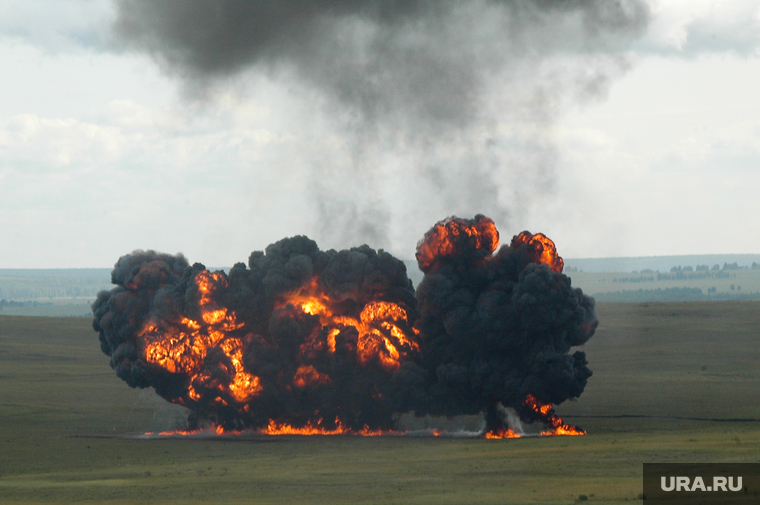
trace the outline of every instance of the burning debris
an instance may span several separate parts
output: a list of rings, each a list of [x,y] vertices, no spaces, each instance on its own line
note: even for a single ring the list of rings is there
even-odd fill
[[[547,425],[547,434],[583,434],[556,417],[551,406],[581,394],[591,374],[582,351],[568,356],[570,348],[587,342],[597,325],[592,300],[571,287],[553,243],[543,235],[523,232],[495,254],[499,235],[491,219],[477,215],[474,220],[450,218],[435,225],[418,245],[417,261],[425,276],[415,293],[402,261],[366,246],[340,251],[321,251],[315,242],[303,236],[287,238],[251,254],[247,265],[238,262],[229,272],[211,272],[199,263],[190,266],[184,257],[139,251],[120,258],[112,273],[113,291],[100,293],[93,307],[93,325],[116,373],[132,387],[152,387],[165,399],[188,407],[193,412],[192,429],[201,421],[212,423],[221,434],[248,428],[267,434],[378,434],[395,429],[398,413],[452,416],[485,412],[489,437],[512,436],[500,407],[512,407],[525,422],[539,421]]]

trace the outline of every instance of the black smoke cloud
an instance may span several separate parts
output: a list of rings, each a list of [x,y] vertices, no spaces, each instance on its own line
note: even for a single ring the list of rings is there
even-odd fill
[[[243,72],[252,67],[268,69],[295,66],[300,76],[372,121],[398,113],[417,123],[421,120],[436,125],[465,125],[476,116],[484,80],[526,57],[535,64],[548,55],[559,53],[617,51],[642,32],[648,21],[648,8],[641,1],[561,0],[456,2],[451,0],[331,1],[312,2],[224,0],[212,2],[201,0],[117,0],[118,16],[113,29],[120,43],[151,53],[165,68],[187,80],[205,84]]]
[[[171,287],[179,283],[189,267],[187,260],[182,255],[174,256],[148,251],[137,251],[118,260],[111,274],[111,283],[117,286],[109,292],[101,291],[93,305],[94,327],[100,334],[101,350],[111,357],[111,366],[121,378],[131,386],[143,388],[155,385],[152,376],[138,350],[136,336],[143,327],[150,314],[161,309],[161,301],[171,299]]]
[[[491,256],[493,240],[475,242],[473,236],[462,232],[452,235],[456,254],[435,254],[435,261],[424,261],[418,253],[418,261],[425,274],[416,292],[421,317],[419,323],[422,342],[421,364],[432,379],[430,383],[430,414],[447,416],[485,412],[489,430],[505,428],[506,424],[498,408],[499,404],[515,408],[523,420],[531,422],[540,418],[523,404],[529,394],[542,404],[558,404],[581,395],[592,373],[582,350],[569,354],[571,348],[585,344],[594,333],[598,323],[594,308],[594,300],[571,286],[570,278],[539,260],[543,247],[521,241],[518,236]],[[482,215],[472,220],[454,220],[471,229],[494,223]],[[444,222],[449,229],[457,222]]]
[[[308,314],[293,304],[279,303],[285,295],[310,289],[333,300],[331,308],[337,315],[357,316],[369,302],[391,300],[406,311],[407,319],[393,321],[409,335],[416,318],[416,301],[403,262],[365,246],[337,252],[319,250],[315,241],[299,236],[280,241],[250,255],[248,266],[239,262],[228,272],[209,273],[202,264],[189,265],[183,257],[140,251],[121,257],[112,274],[113,290],[100,293],[93,305],[93,326],[100,336],[101,350],[111,357],[111,366],[130,387],[152,387],[165,399],[190,407],[199,418],[211,420],[227,428],[264,427],[271,420],[300,427],[322,420],[325,428],[334,429],[337,421],[352,429],[393,427],[393,413],[413,409],[414,382],[421,382],[423,371],[408,362],[395,369],[384,368],[376,359],[362,362],[357,351],[359,333],[349,325],[340,326],[333,353],[325,343],[327,330],[316,315]],[[170,348],[178,351],[172,360],[148,359],[145,348],[155,341],[171,341]],[[245,381],[249,373],[258,377],[260,389],[254,396],[236,397],[231,386]],[[315,379],[309,385],[295,386],[299,376]],[[392,340],[401,353],[408,350],[401,341]],[[220,309],[235,319],[213,316]],[[202,342],[209,349],[200,353],[194,350]]]
[[[181,80],[191,96],[204,96],[208,91],[264,75],[300,97],[297,130],[317,115],[325,121],[305,138],[325,137],[322,147],[313,147],[306,158],[310,166],[309,195],[318,217],[309,229],[320,231],[320,241],[337,246],[365,242],[396,250],[398,241],[413,244],[414,236],[397,237],[373,216],[384,215],[393,223],[405,219],[401,201],[425,223],[451,213],[470,215],[484,211],[504,226],[530,209],[533,195],[552,191],[557,154],[550,132],[556,115],[567,101],[591,101],[604,97],[613,79],[629,68],[624,52],[646,29],[650,16],[645,0],[486,0],[462,2],[450,0],[326,1],[320,2],[220,0],[116,0],[117,16],[111,28],[116,46],[152,55],[165,71]],[[396,178],[403,177],[413,194],[399,195]],[[340,151],[328,139],[346,139]],[[355,219],[346,219],[344,209],[350,209]]]
[[[132,387],[152,387],[165,399],[191,407],[196,419],[207,419],[228,428],[265,427],[271,421],[300,427],[319,424],[330,430],[340,424],[353,430],[394,428],[398,413],[452,416],[485,412],[490,431],[505,427],[499,406],[514,407],[525,421],[547,420],[523,404],[529,394],[543,404],[558,404],[581,395],[591,374],[583,352],[568,353],[591,338],[597,325],[593,300],[571,286],[570,278],[540,263],[541,247],[514,240],[491,255],[499,240],[491,219],[478,215],[474,221],[456,219],[464,227],[480,224],[480,230],[493,230],[487,240],[477,240],[464,233],[458,234],[454,250],[429,247],[431,261],[419,263],[426,275],[415,293],[403,262],[386,253],[364,246],[341,251],[321,251],[313,240],[301,236],[284,239],[250,255],[248,265],[238,263],[228,272],[210,273],[202,264],[189,265],[184,257],[138,251],[120,258],[111,275],[116,288],[100,293],[93,306],[93,326],[116,374]],[[367,323],[365,327],[335,319],[328,323],[299,304],[301,295],[315,297],[328,305],[332,315]],[[376,322],[365,316],[366,308],[389,301],[404,312]],[[151,354],[151,344],[161,341],[174,353]],[[236,394],[236,385],[250,386],[255,375],[256,391],[251,394]],[[375,346],[369,358],[362,358],[361,348]]]

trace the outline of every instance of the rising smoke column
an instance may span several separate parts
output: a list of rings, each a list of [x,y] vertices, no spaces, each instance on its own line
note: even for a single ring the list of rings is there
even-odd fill
[[[554,429],[563,427],[550,406],[581,395],[591,374],[584,352],[569,353],[572,347],[584,344],[593,334],[598,323],[594,309],[594,300],[571,286],[570,278],[562,274],[563,263],[550,239],[541,234],[520,233],[495,253],[499,235],[491,219],[478,214],[472,221],[453,217],[435,225],[418,244],[417,261],[425,275],[417,289],[421,346],[420,363],[431,377],[429,414],[449,416],[485,412],[488,432],[497,433],[507,428],[499,405],[514,408],[525,422],[542,421]]]
[[[308,179],[306,195],[315,209],[312,227],[322,243],[343,247],[363,242],[403,252],[416,243],[418,232],[403,226],[411,213],[426,224],[452,212],[470,215],[483,211],[502,224],[522,215],[535,201],[531,196],[553,190],[558,155],[551,127],[566,103],[586,103],[603,98],[614,80],[629,68],[625,51],[648,28],[649,8],[646,0],[328,0],[308,3],[291,0],[115,0],[116,14],[111,33],[118,50],[134,50],[150,55],[166,73],[180,80],[192,98],[210,96],[263,79],[297,97],[290,101],[267,95],[253,96],[276,115],[292,113],[291,106],[297,107],[295,124],[286,125],[285,133],[299,138],[297,159],[284,152],[271,170],[304,162],[309,165],[295,177]]]
[[[409,358],[420,348],[413,327],[417,316],[416,301],[403,262],[365,246],[342,251],[322,251],[308,237],[298,236],[280,241],[250,255],[248,266],[238,262],[229,272],[211,272],[198,262],[190,267],[184,257],[138,251],[120,258],[112,273],[113,290],[100,293],[93,306],[93,325],[116,373],[132,387],[152,387],[165,399],[187,406],[199,416],[227,429],[286,425],[298,428],[318,426],[326,430],[392,429],[394,413],[412,408],[413,382],[422,383],[423,373]]]

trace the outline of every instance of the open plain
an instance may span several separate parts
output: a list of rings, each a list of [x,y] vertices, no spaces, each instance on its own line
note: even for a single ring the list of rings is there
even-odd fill
[[[554,437],[499,440],[420,437],[230,437],[139,439],[132,435],[152,430],[177,413],[152,397],[126,386],[109,367],[87,319],[0,316],[0,504],[10,503],[267,503],[335,504],[350,503],[500,504],[507,503],[622,503],[640,499],[643,462],[760,462],[760,301],[640,304],[598,304],[600,327],[585,348],[593,375],[581,399],[561,405],[556,411],[567,421],[582,426],[590,433],[583,437]]]

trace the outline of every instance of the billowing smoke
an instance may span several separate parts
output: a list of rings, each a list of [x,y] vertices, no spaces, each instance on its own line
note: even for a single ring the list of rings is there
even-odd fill
[[[523,420],[548,422],[550,416],[535,409],[536,402],[540,405],[558,404],[581,395],[591,374],[583,351],[568,354],[572,347],[583,345],[593,334],[598,323],[594,309],[594,300],[571,286],[570,278],[562,274],[563,262],[552,242],[541,234],[520,233],[493,255],[498,243],[498,234],[492,220],[478,215],[473,221],[454,218],[439,223],[427,233],[418,246],[417,261],[425,275],[416,292],[420,312],[421,364],[430,376],[431,414],[450,416],[485,412],[489,432],[508,428],[499,405],[515,408]]]
[[[389,0],[338,0],[302,3],[290,0],[116,0],[117,16],[112,29],[117,46],[149,53],[167,73],[178,77],[193,98],[229,85],[237,91],[263,75],[297,97],[297,123],[287,127],[320,144],[303,141],[310,182],[308,191],[318,218],[311,226],[326,242],[340,246],[364,242],[387,248],[412,242],[420,231],[407,232],[400,226],[387,227],[386,222],[406,220],[411,211],[425,223],[452,212],[464,215],[485,212],[504,225],[530,211],[534,195],[552,190],[558,155],[550,128],[566,102],[590,102],[604,97],[613,80],[629,68],[625,50],[645,31],[650,18],[646,0]],[[290,104],[256,95],[276,113]],[[312,131],[306,125],[317,116]]]
[[[294,427],[357,432],[394,428],[399,413],[457,416],[484,412],[491,433],[506,429],[500,406],[513,407],[525,421],[540,420],[556,431],[558,419],[547,408],[581,394],[591,373],[581,351],[568,356],[569,349],[587,342],[597,325],[592,300],[571,287],[552,242],[542,235],[523,232],[495,253],[499,235],[491,219],[478,215],[473,221],[451,218],[436,225],[419,244],[417,258],[425,277],[415,293],[402,261],[366,246],[340,251],[321,251],[315,242],[303,236],[284,239],[250,255],[247,266],[239,262],[228,273],[208,271],[201,263],[190,266],[184,257],[139,251],[120,258],[112,273],[113,291],[100,293],[93,306],[93,325],[116,373],[132,387],[152,387],[165,399],[191,408],[197,420],[208,420],[226,429]]]
[[[416,301],[403,262],[365,246],[344,251],[320,251],[314,241],[302,236],[281,240],[250,255],[248,266],[238,263],[228,273],[207,271],[201,264],[188,265],[184,258],[137,251],[118,260],[111,279],[119,287],[100,294],[93,306],[95,330],[99,332],[102,350],[112,357],[111,366],[131,387],[154,387],[160,396],[191,408],[195,413],[226,428],[263,427],[272,422],[299,427],[318,424],[330,430],[340,425],[348,429],[392,428],[394,413],[412,408],[410,385],[423,373],[405,357],[418,346],[412,326],[416,321]]]
[[[646,27],[649,15],[646,3],[640,1],[568,0],[489,1],[461,2],[450,0],[336,0],[305,3],[291,0],[224,0],[212,2],[201,0],[117,0],[118,16],[114,26],[116,37],[125,44],[151,53],[171,72],[200,85],[207,85],[254,67],[275,71],[293,66],[300,76],[370,120],[380,120],[396,113],[417,124],[421,121],[433,127],[463,125],[476,118],[486,79],[526,57],[534,63],[552,54],[585,51],[614,51],[623,48]],[[584,84],[585,92],[592,93],[602,77],[598,76]]]

